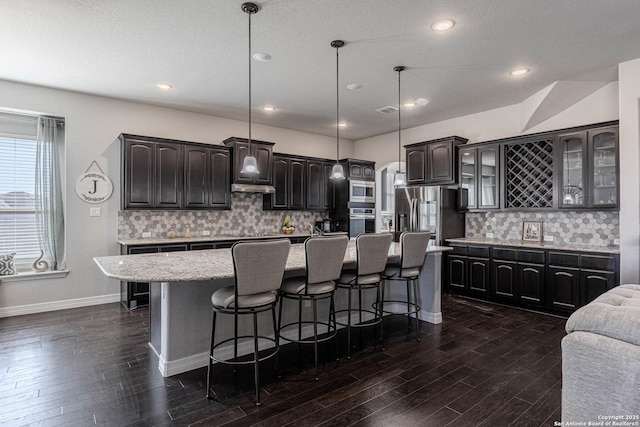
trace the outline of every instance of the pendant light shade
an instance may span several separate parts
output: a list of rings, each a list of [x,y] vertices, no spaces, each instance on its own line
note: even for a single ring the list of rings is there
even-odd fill
[[[398,170],[395,175],[394,186],[398,188],[403,188],[406,184],[406,180],[405,173],[401,169],[401,104],[401,80],[400,76],[402,71],[403,71],[407,68],[403,66],[395,66],[394,71],[398,72]]]
[[[250,175],[258,175],[259,171],[257,165],[257,160],[251,153],[251,135],[252,117],[251,113],[252,105],[252,80],[251,47],[251,15],[257,13],[259,9],[257,4],[248,2],[242,4],[242,10],[248,14],[248,29],[249,49],[248,53],[249,65],[249,82],[248,89],[249,87],[248,95],[249,104],[248,115],[248,151],[246,156],[243,161],[243,166],[240,172],[241,174]]]
[[[341,180],[345,179],[344,171],[343,166],[339,164],[339,143],[340,145],[339,132],[340,125],[339,116],[339,53],[338,55],[339,48],[343,47],[345,43],[341,40],[335,40],[331,42],[331,47],[336,48],[336,144],[337,150],[336,159],[336,163],[333,167],[330,179],[335,180]]]

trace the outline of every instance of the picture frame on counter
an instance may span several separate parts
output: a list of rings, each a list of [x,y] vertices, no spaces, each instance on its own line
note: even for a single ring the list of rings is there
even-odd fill
[[[531,242],[540,243],[542,240],[542,221],[523,221],[522,234],[522,242]]]

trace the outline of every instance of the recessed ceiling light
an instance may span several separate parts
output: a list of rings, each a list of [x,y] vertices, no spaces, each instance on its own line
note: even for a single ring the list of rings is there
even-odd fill
[[[346,86],[348,90],[354,90],[361,89],[363,87],[362,84],[356,83],[351,83]]]
[[[435,31],[444,31],[448,30],[453,27],[455,24],[454,20],[448,19],[444,19],[436,21],[432,25],[432,29]]]
[[[167,83],[159,83],[155,85],[160,89],[167,90],[172,89],[172,85],[171,85]]]
[[[277,109],[273,106],[264,106],[263,109],[265,111],[274,111]]]
[[[341,122],[337,125],[340,127],[346,127],[347,125],[347,123],[343,122]]]
[[[268,61],[272,58],[271,57],[269,54],[265,53],[255,53],[252,55],[253,59],[254,59],[258,61]]]
[[[518,76],[526,74],[530,71],[528,68],[518,68],[511,71],[510,74],[514,76]]]
[[[405,105],[403,106],[408,107],[413,107],[417,104],[414,102],[408,102],[403,104]]]

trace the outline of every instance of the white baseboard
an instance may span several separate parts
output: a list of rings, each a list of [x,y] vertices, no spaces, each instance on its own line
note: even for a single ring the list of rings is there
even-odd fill
[[[48,302],[9,307],[0,307],[0,318],[53,311],[97,305],[116,302],[120,302],[120,293],[105,295],[98,296]]]
[[[209,354],[205,352],[178,359],[167,361],[150,345],[150,346],[159,358],[158,369],[164,377],[171,376],[207,366]],[[442,323],[442,313],[431,313],[421,310],[420,315],[421,320],[435,324]],[[223,359],[233,359],[233,344],[230,342],[216,351],[216,357]],[[245,342],[240,342],[238,346],[238,356],[249,354],[253,352],[253,342],[249,342],[245,340]],[[305,325],[302,329],[302,338],[311,337],[313,333],[313,325]],[[290,338],[297,339],[298,335],[297,329],[283,333],[283,336]],[[261,340],[260,345],[261,350],[273,347],[273,343]],[[337,321],[341,323],[346,323],[347,315],[338,316]],[[352,313],[352,321],[354,324],[358,321],[356,313]],[[281,345],[287,344],[286,340],[281,340]],[[326,330],[323,326],[320,333]],[[338,325],[339,330],[344,327]]]
[[[435,313],[427,312],[421,309],[420,314],[420,319],[426,322],[434,324],[438,324],[442,323],[442,314],[441,312]]]

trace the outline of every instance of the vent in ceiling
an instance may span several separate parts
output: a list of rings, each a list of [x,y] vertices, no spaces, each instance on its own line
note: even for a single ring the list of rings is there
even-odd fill
[[[391,106],[386,106],[375,110],[377,112],[385,114],[396,112],[398,111],[398,108]]]

